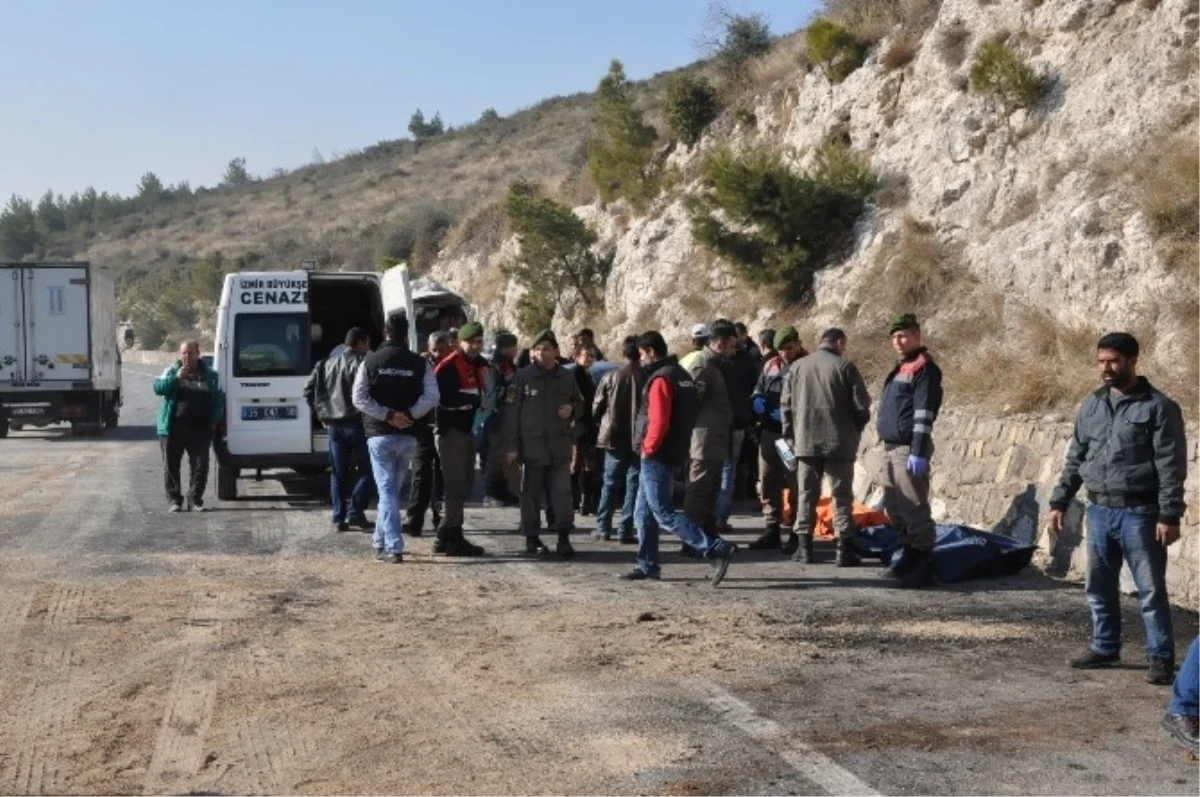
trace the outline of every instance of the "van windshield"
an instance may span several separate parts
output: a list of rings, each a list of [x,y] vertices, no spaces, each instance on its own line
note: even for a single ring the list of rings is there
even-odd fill
[[[309,372],[309,319],[307,313],[287,313],[283,314],[240,314],[236,316],[234,335],[234,377],[271,376],[307,376]]]

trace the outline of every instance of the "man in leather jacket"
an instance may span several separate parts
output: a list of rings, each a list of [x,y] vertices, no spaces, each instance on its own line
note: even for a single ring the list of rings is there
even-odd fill
[[[348,531],[350,527],[373,528],[364,515],[374,486],[361,413],[353,404],[352,395],[354,380],[363,357],[370,351],[370,335],[365,329],[356,326],[347,332],[344,351],[320,361],[315,367],[304,389],[305,399],[327,430],[331,473],[330,492],[332,507],[332,525],[336,531]]]

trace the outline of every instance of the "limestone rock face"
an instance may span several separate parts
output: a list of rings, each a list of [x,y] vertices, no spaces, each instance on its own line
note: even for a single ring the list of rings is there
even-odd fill
[[[887,40],[841,85],[831,85],[819,71],[798,72],[758,101],[755,130],[736,134],[790,149],[801,166],[807,152],[833,134],[846,135],[855,149],[869,153],[877,172],[906,186],[907,202],[871,210],[860,223],[851,257],[818,275],[811,327],[839,319],[880,250],[893,243],[907,216],[927,225],[938,242],[955,247],[961,264],[986,287],[1023,306],[1043,308],[1065,323],[1098,322],[1110,329],[1126,326],[1177,280],[1155,250],[1152,229],[1116,175],[1157,131],[1175,128],[1197,112],[1197,0],[1164,0],[1152,9],[1149,3],[1081,0],[1036,3],[945,0],[937,20],[923,38],[914,61],[902,69],[887,72],[878,62]],[[659,198],[646,216],[634,216],[622,205],[575,209],[601,233],[597,249],[614,256],[605,294],[605,324],[594,323],[608,348],[623,334],[655,326],[675,341],[684,338],[691,323],[724,314],[758,324],[772,318],[785,303],[778,292],[750,290],[723,265],[693,245],[683,195],[696,188],[686,175],[711,141],[705,140],[692,152],[676,151],[668,161],[686,177],[673,193]],[[982,41],[1004,34],[1034,69],[1050,81],[1049,95],[1033,109],[1008,113],[966,87],[972,52]],[[433,272],[438,279],[474,298],[480,283],[496,284],[498,263],[520,253],[512,239],[499,252],[462,256],[446,251]],[[479,301],[483,316],[512,325],[518,289],[489,289]],[[588,318],[565,296],[559,332]],[[951,29],[967,31],[961,60],[947,44]],[[1159,343],[1169,352],[1173,344],[1169,333]]]

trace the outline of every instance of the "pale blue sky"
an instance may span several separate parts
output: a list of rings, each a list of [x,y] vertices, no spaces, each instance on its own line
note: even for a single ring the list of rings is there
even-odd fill
[[[14,193],[35,199],[48,188],[66,194],[89,186],[130,195],[144,171],[153,171],[167,184],[189,179],[193,187],[216,184],[231,157],[245,157],[251,174],[308,164],[315,148],[325,156],[404,136],[411,113],[420,107],[428,117],[439,109],[446,124],[469,123],[490,105],[504,115],[551,96],[593,90],[613,57],[622,59],[631,78],[639,79],[697,60],[707,10],[706,0],[389,0],[0,0],[4,63],[0,75],[0,204]],[[820,5],[820,0],[730,0],[734,12],[762,12],[777,34],[799,28]]]

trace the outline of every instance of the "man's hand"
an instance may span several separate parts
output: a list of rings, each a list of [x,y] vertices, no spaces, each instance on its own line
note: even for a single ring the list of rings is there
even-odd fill
[[[1164,547],[1169,546],[1175,542],[1180,538],[1180,529],[1179,525],[1172,525],[1160,522],[1156,524],[1155,534],[1158,540]]]
[[[401,430],[412,426],[413,421],[406,413],[398,412],[393,412],[388,422],[392,427]]]
[[[515,467],[518,463],[518,454],[515,452],[510,452],[505,455],[504,459],[506,466],[511,467]]]
[[[1064,517],[1065,513],[1061,510],[1055,509],[1051,509],[1049,513],[1048,527],[1057,534],[1061,534],[1064,527]]]
[[[191,376],[192,371],[190,366],[185,364],[179,369],[177,373],[177,377],[182,380],[187,378]]]
[[[571,404],[563,404],[558,408],[557,413],[559,418],[565,420],[570,419],[573,412],[573,408]]]

